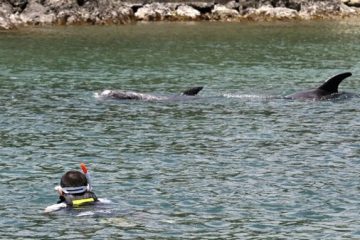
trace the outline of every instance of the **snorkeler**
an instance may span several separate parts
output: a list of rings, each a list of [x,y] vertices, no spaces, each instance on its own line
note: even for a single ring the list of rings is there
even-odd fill
[[[90,175],[85,165],[86,164],[81,163],[80,167],[81,166],[83,173],[79,171],[74,171],[74,170],[66,172],[62,177],[60,182],[60,186],[56,186],[55,189],[59,195],[59,199],[58,203],[47,207],[44,212],[50,212],[59,210],[59,209],[71,206],[79,206],[85,204],[93,203],[99,201],[95,194],[92,190],[91,180]]]

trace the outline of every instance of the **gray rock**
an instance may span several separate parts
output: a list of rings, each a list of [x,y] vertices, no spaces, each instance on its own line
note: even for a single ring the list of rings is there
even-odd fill
[[[190,6],[186,5],[181,5],[176,9],[175,14],[180,18],[178,19],[189,20],[194,20],[199,19],[201,15],[200,11],[197,10]]]
[[[0,4],[0,29],[6,30],[13,29],[15,28],[15,24],[11,22],[10,17],[11,16],[13,12],[13,8],[12,5],[3,2],[3,3]]]
[[[232,0],[234,1],[227,2],[225,5],[226,7],[230,9],[239,10],[240,6],[240,3],[236,1]]]
[[[7,30],[14,29],[15,27],[15,25],[9,21],[9,18],[2,12],[0,12],[0,30]]]
[[[202,16],[208,14],[210,14],[214,6],[214,2],[213,2],[207,1],[209,2],[189,2],[186,4],[192,7],[200,12]]]
[[[78,10],[79,8],[79,6],[76,0],[42,0],[42,5],[51,11],[58,13],[64,10]]]
[[[252,8],[248,10],[244,17],[248,19],[255,20],[267,20],[265,21],[272,20],[288,20],[295,19],[299,18],[299,13],[295,10],[283,7],[275,7],[275,8],[271,6],[263,6],[257,9]]]
[[[342,15],[347,16],[355,15],[357,12],[356,10],[343,3],[340,6],[340,13],[341,11]]]
[[[213,19],[218,20],[234,20],[240,17],[240,15],[238,11],[227,7],[224,5],[218,4],[216,5],[215,5],[213,10],[212,11],[212,15]]]
[[[134,13],[130,5],[127,5],[119,1],[104,0],[100,1],[83,1],[67,0],[63,1],[57,0],[47,0],[46,5],[50,7],[56,14],[56,22],[61,25],[82,24],[121,24],[133,21],[134,19]]]
[[[327,17],[331,15],[335,15],[340,13],[340,3],[339,1],[335,1],[331,0],[333,1],[315,1],[303,2],[301,5],[301,9],[299,13],[302,19],[307,19],[322,18]]]
[[[20,13],[24,10],[28,3],[28,0],[8,0],[8,4],[9,2],[12,6],[15,13],[16,12]]]
[[[65,9],[66,10],[60,10],[57,12],[56,19],[56,23],[61,25],[72,24],[70,23],[75,23],[76,18],[75,15],[74,17],[75,13],[74,11]]]
[[[89,8],[89,7],[86,8],[89,13],[93,15],[95,11],[96,15],[92,17],[96,17],[96,22],[94,23],[101,24],[109,24],[107,23],[116,24],[121,24],[133,21],[135,19],[134,15],[134,11],[132,9],[130,5],[127,5],[121,2],[119,2],[108,0],[103,0],[98,2],[98,7]]]
[[[55,22],[55,14],[53,13],[49,13],[48,9],[39,3],[35,1],[30,1],[27,6],[24,10],[19,16],[21,20],[24,24],[36,25],[41,24],[50,24],[54,22]]]
[[[193,2],[185,0],[157,0],[160,2],[154,2],[151,0],[127,0],[124,2],[121,0],[0,0],[0,29],[10,29],[20,25],[49,24],[122,24],[135,21],[187,20],[240,20],[244,18],[250,19],[255,21],[260,20],[279,20],[298,19],[331,18],[335,16],[340,16],[340,17],[360,14],[360,10],[354,10],[356,6],[360,6],[360,0],[201,0]]]
[[[360,0],[342,0],[342,2],[348,6],[355,7],[360,7]]]
[[[167,8],[164,4],[158,3],[154,3],[150,4],[147,4],[142,7],[135,12],[135,16],[136,20],[145,21],[158,21],[163,20],[170,19],[175,16],[174,15],[173,11],[168,7]]]

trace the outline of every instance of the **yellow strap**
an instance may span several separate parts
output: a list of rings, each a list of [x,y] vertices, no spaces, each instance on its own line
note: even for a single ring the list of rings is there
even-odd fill
[[[73,200],[72,203],[74,205],[80,205],[84,203],[94,202],[95,201],[94,198],[84,198],[86,199]]]

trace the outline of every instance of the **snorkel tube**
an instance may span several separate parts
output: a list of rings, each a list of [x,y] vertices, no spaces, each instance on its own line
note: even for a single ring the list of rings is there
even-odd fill
[[[88,191],[91,191],[92,189],[91,179],[90,174],[88,171],[88,170],[85,164],[83,163],[81,163],[80,166],[82,170],[85,175],[88,182]]]

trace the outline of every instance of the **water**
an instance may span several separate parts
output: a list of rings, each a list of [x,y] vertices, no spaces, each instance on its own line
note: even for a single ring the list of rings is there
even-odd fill
[[[359,195],[360,134],[359,98],[331,101],[290,101],[270,96],[281,96],[316,86],[332,75],[349,70],[354,74],[340,85],[340,90],[359,93],[360,89],[360,27],[358,23],[351,21],[336,22],[270,23],[157,23],[104,27],[75,27],[29,28],[14,32],[0,32],[0,189],[2,193],[0,209],[0,230],[2,239],[86,239],[135,239],[351,239],[360,238]],[[44,207],[56,203],[57,198],[53,189],[67,170],[78,169],[80,162],[85,162],[90,170],[96,195],[113,201],[94,214],[91,208],[43,214]],[[175,94],[189,87],[205,85],[198,99],[186,101],[141,102],[98,101],[93,93],[106,89],[134,90],[162,95]]]

